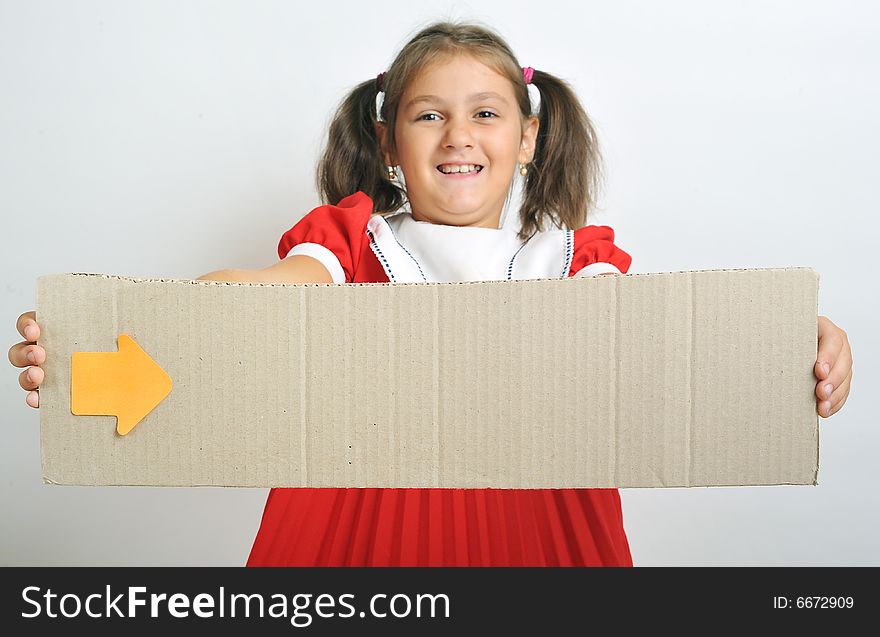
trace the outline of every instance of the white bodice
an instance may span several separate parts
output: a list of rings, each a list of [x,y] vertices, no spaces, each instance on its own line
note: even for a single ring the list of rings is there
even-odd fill
[[[520,241],[515,230],[502,228],[464,227],[436,224],[414,220],[409,212],[401,211],[388,216],[373,215],[366,226],[371,238],[371,246],[392,282],[445,282],[548,278],[564,277],[570,268],[573,251],[573,232],[569,230],[551,230],[536,233],[524,243]]]

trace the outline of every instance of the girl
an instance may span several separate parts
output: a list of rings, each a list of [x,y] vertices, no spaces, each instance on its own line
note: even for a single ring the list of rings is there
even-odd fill
[[[632,257],[615,245],[613,229],[606,226],[584,226],[599,180],[599,154],[592,124],[568,84],[548,73],[521,67],[503,39],[483,27],[443,22],[426,27],[406,45],[386,72],[357,86],[342,103],[330,126],[328,144],[318,166],[318,184],[323,200],[336,203],[316,207],[280,238],[278,264],[256,271],[224,270],[205,275],[203,279],[290,283],[313,282],[328,283],[499,280],[627,273]],[[524,565],[632,565],[617,489],[470,490],[460,489],[276,489],[271,489],[248,565]],[[845,333],[820,316],[817,399],[822,416],[837,412],[848,397],[852,359]],[[38,389],[46,352],[34,343],[40,334],[33,311],[20,316],[17,327],[27,340],[10,348],[10,360],[19,367],[31,366],[19,379],[23,389]],[[524,181],[519,218],[505,224],[504,215],[516,178]],[[532,117],[527,85],[531,83],[540,91],[540,112]],[[27,404],[37,407],[37,392],[30,391]]]

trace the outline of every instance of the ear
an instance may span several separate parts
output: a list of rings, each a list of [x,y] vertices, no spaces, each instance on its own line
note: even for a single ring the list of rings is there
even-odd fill
[[[386,135],[387,137],[387,125],[383,122],[376,122],[376,134],[379,140],[381,150],[384,157],[384,161],[386,165],[395,165],[392,161],[391,155],[387,150]]]
[[[539,128],[539,117],[529,117],[526,121],[525,127],[523,131],[519,156],[519,163],[524,164],[530,163],[534,159],[534,155],[536,146],[536,141]]]

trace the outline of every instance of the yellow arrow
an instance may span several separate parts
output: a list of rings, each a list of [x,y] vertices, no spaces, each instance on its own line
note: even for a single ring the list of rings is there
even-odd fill
[[[76,352],[72,354],[71,387],[71,412],[75,415],[115,415],[117,419],[117,432],[121,435],[127,434],[170,393],[172,386],[171,378],[154,360],[127,335],[121,333],[118,338],[118,352]]]

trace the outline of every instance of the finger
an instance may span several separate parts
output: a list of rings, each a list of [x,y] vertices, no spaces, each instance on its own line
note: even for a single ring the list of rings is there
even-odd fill
[[[21,373],[19,376],[19,382],[21,387],[26,390],[36,390],[44,379],[44,371],[42,368],[34,366],[29,368]]]
[[[828,417],[840,409],[845,401],[849,393],[849,389],[851,385],[851,379],[852,375],[850,369],[850,373],[844,381],[832,394],[829,399],[818,401],[817,411],[821,417]]]
[[[830,373],[822,380],[817,383],[816,390],[816,396],[821,399],[828,400],[832,394],[844,381],[851,374],[853,360],[851,350],[847,341],[844,341],[844,346],[841,350],[838,357],[833,363]]]
[[[36,321],[36,315],[35,311],[30,311],[22,314],[17,321],[17,328],[20,334],[29,342],[35,342],[39,337],[39,327]]]
[[[26,403],[30,406],[34,408],[39,408],[39,391],[31,391],[26,397]]]
[[[845,337],[845,333],[824,316],[819,316],[818,339],[818,348],[816,364],[814,370],[818,379],[824,380],[831,374],[842,349],[846,343]]]
[[[833,394],[829,402],[831,403],[831,407],[829,415],[833,415],[842,408],[845,403],[850,391],[852,374],[851,375],[851,370],[849,375],[837,390]]]
[[[832,408],[830,415],[833,415],[843,407],[846,402],[847,398],[849,394],[849,386],[848,386],[844,395],[841,401],[837,405],[837,406]]]
[[[26,367],[30,365],[42,365],[46,359],[46,353],[44,348],[38,345],[25,342],[21,342],[11,347],[8,353],[8,357],[12,365],[16,367]]]

